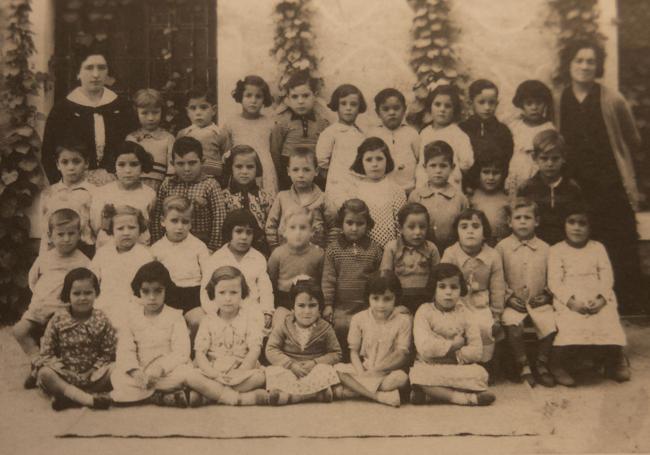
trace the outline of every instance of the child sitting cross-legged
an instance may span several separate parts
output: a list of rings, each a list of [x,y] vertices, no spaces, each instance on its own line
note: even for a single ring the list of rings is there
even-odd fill
[[[271,365],[266,370],[267,388],[270,392],[269,399],[271,405],[283,405],[305,401],[314,401],[331,402],[333,398],[331,387],[339,383],[339,378],[333,366],[341,361],[341,349],[332,326],[321,318],[322,294],[316,281],[309,278],[302,280],[298,279],[291,289],[291,296],[294,303],[292,312],[282,322],[273,328],[266,347],[266,356]]]
[[[440,402],[472,406],[484,406],[493,403],[496,397],[487,390],[488,372],[477,363],[481,361],[482,347],[480,330],[471,312],[467,310],[461,301],[461,297],[469,293],[462,271],[454,264],[442,263],[436,269],[433,281],[434,291],[434,302],[421,305],[415,316],[413,330],[417,359],[410,371],[411,390],[411,404],[419,404]]]
[[[209,312],[201,321],[195,342],[195,360],[197,368],[188,377],[187,384],[192,390],[190,394],[190,405],[196,407],[211,401],[228,405],[256,405],[268,404],[268,393],[264,390],[265,375],[258,362],[262,344],[263,321],[259,314],[241,306],[242,301],[247,298],[249,290],[246,280],[240,270],[231,266],[217,267],[206,286],[207,293],[213,304],[214,311]]]
[[[396,407],[400,405],[399,389],[404,388],[408,383],[408,375],[402,370],[408,363],[410,358],[409,354],[412,338],[412,325],[410,316],[399,311],[396,307],[402,297],[400,281],[394,273],[390,272],[376,273],[371,276],[366,285],[366,295],[370,308],[353,315],[348,336],[351,363],[336,365],[341,385],[336,385],[333,390],[335,399],[343,399],[361,396],[377,402]]]
[[[165,304],[174,285],[166,267],[158,261],[153,261],[141,266],[130,285],[137,300],[130,309],[128,320],[119,333],[116,367],[111,377],[113,387],[112,398],[116,403],[131,404],[147,401],[164,406],[187,407],[187,399],[183,388],[190,369],[190,340],[185,321],[180,310],[173,309]]]

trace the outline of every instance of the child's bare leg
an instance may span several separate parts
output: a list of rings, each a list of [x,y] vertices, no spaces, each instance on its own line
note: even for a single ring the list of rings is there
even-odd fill
[[[43,385],[47,392],[55,397],[55,401],[59,397],[63,396],[81,405],[85,406],[92,407],[94,403],[94,398],[92,394],[87,393],[75,386],[69,384],[64,380],[52,369],[47,367],[42,367],[38,373],[38,380]],[[54,402],[52,407],[55,407]]]
[[[421,388],[427,396],[429,402],[440,402],[460,405],[479,406],[483,406],[491,404],[495,400],[495,396],[489,392],[482,392],[478,393],[470,392],[462,392],[451,388],[439,386],[430,386],[420,385]]]
[[[237,404],[242,406],[255,405],[269,405],[269,394],[265,389],[258,388],[258,389],[246,392],[242,392],[238,393],[238,400]]]
[[[38,342],[35,338],[33,332],[37,327],[36,323],[26,320],[21,320],[13,326],[12,331],[14,336],[21,348],[31,360],[39,354],[39,346]]]
[[[400,370],[394,370],[385,377],[379,387],[379,391],[387,392],[397,390],[406,387],[408,380],[408,375],[404,371]]]
[[[367,389],[351,375],[347,373],[338,372],[339,378],[344,387],[361,396],[377,402],[391,406],[398,407],[400,404],[399,392],[394,388],[389,391],[381,390],[381,385],[379,391],[375,392],[372,392]],[[395,382],[393,379],[389,382]],[[344,393],[342,397],[345,398]]]
[[[332,388],[328,388],[318,392],[309,394],[293,394],[278,390],[274,390],[269,393],[269,404],[274,405],[283,405],[296,403],[309,401],[326,402],[331,402],[333,398]]]
[[[221,400],[225,396],[231,397],[233,393],[236,393],[222,384],[203,375],[198,371],[193,371],[186,377],[186,383],[189,388],[210,399],[216,402]],[[232,393],[228,393],[229,390]]]
[[[200,306],[185,313],[184,317],[186,321],[190,334],[190,339],[193,346],[194,341],[200,322],[206,314],[204,310]]]
[[[265,375],[263,371],[259,370],[254,374],[241,383],[233,387],[233,389],[239,392],[243,393],[252,391],[256,389],[260,389],[265,387],[266,381]]]

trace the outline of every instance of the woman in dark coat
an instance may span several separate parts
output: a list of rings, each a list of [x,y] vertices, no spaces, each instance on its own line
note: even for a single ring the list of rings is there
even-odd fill
[[[585,198],[592,211],[592,237],[604,244],[610,257],[615,274],[615,288],[623,311],[628,313],[643,310],[647,303],[643,297],[638,249],[635,212],[638,208],[639,197],[632,157],[640,146],[640,136],[636,128],[631,111],[620,93],[595,81],[603,75],[605,52],[597,43],[586,41],[577,41],[566,47],[561,57],[562,73],[569,83],[562,93],[559,108],[559,129],[566,141],[568,152],[567,159],[568,171],[581,187]]]
[[[57,102],[49,113],[45,127],[42,151],[42,164],[49,181],[53,183],[61,178],[56,166],[55,150],[64,142],[64,138],[72,138],[85,145],[89,153],[88,159],[89,171],[88,180],[95,184],[102,184],[112,180],[112,156],[116,146],[123,142],[127,134],[138,128],[137,117],[129,101],[106,87],[109,69],[106,52],[100,49],[84,48],[76,57],[77,78],[80,82],[79,86],[71,91],[65,98]]]

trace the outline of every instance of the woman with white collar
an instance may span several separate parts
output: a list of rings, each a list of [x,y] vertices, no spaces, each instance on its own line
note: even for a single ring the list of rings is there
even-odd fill
[[[114,180],[111,155],[116,147],[123,142],[127,134],[138,128],[137,117],[129,101],[106,87],[109,74],[107,51],[89,47],[81,50],[76,56],[77,79],[81,83],[63,99],[56,102],[49,114],[46,122],[42,150],[42,163],[49,182],[54,183],[61,178],[56,166],[55,153],[57,147],[64,143],[63,138],[73,137],[87,146],[88,160],[88,181],[98,185]]]

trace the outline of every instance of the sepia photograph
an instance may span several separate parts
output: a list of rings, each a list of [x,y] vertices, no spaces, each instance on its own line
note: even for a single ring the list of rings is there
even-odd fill
[[[650,0],[0,0],[0,410],[0,446],[6,454],[142,454],[455,453],[507,454],[650,453]]]

